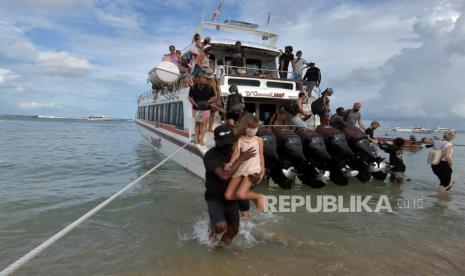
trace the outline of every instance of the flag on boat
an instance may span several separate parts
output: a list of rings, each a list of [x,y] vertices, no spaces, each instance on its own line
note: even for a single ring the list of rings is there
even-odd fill
[[[221,8],[221,1],[213,13],[211,17],[212,22],[216,17],[219,17]]]
[[[269,12],[265,26],[265,28],[268,27],[268,26],[270,22],[270,20],[271,12]]]

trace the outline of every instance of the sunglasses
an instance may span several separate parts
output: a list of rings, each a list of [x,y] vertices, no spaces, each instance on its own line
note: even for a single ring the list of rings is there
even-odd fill
[[[218,132],[219,136],[223,136],[227,135],[231,133],[231,131],[226,131],[228,132],[219,132],[219,134]]]

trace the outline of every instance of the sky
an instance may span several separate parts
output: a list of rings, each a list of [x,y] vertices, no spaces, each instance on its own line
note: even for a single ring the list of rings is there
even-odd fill
[[[314,0],[276,1],[222,0],[221,19],[233,18],[264,25],[270,11],[271,15],[269,29],[281,35],[277,46],[293,45],[294,51],[302,49],[304,58],[315,61],[322,72],[322,88],[331,87],[335,90],[331,103],[333,109],[339,106],[350,108],[355,101],[363,102],[362,115],[365,120],[381,119],[385,126],[447,126],[465,130],[465,5],[465,1],[401,0],[350,0],[338,1]],[[0,114],[72,116],[85,116],[101,114],[117,118],[133,118],[136,110],[136,95],[151,88],[146,82],[148,71],[156,65],[171,43],[182,49],[189,43],[202,17],[208,19],[219,2],[212,0],[196,1],[188,0],[141,1],[137,0],[4,0],[0,2]]]

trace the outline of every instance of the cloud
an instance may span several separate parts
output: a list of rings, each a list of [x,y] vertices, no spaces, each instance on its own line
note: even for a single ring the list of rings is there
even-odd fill
[[[44,52],[40,52],[37,57],[36,64],[40,69],[43,73],[60,75],[67,76],[85,75],[91,71],[93,67],[86,59],[78,58],[73,56],[67,52],[62,51],[58,52],[54,51],[48,51]]]
[[[21,92],[25,91],[25,88],[21,85],[19,81],[21,77],[20,75],[14,73],[10,70],[5,68],[0,68],[0,89],[11,90],[19,92]]]
[[[50,109],[60,109],[63,107],[53,102],[33,101],[24,101],[26,102],[21,102],[18,104],[18,108],[21,109],[25,109],[29,110],[34,109],[41,109],[45,108]]]

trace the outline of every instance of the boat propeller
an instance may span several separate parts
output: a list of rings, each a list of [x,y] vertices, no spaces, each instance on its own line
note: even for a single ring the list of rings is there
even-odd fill
[[[357,170],[352,170],[349,166],[345,165],[345,167],[341,169],[341,171],[344,175],[346,177],[354,177],[358,175],[359,173],[359,171]]]
[[[282,169],[282,172],[286,178],[290,179],[294,179],[297,175],[295,168],[292,166],[287,169]]]
[[[315,169],[317,173],[316,179],[325,183],[327,183],[330,179],[330,171],[326,170],[320,170],[317,168],[315,168]]]
[[[392,166],[387,163],[388,162],[382,161],[378,163],[377,162],[373,162],[369,167],[369,171],[372,172],[379,172],[388,173],[392,167]]]

